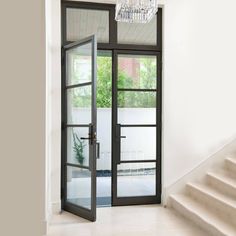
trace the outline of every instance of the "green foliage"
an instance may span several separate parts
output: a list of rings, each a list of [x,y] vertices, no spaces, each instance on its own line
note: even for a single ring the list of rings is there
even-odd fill
[[[84,160],[85,158],[83,152],[85,145],[83,141],[81,141],[77,134],[73,132],[73,138],[74,144],[73,149],[75,153],[75,157],[79,164],[83,165]]]
[[[107,108],[111,107],[112,101],[112,69],[111,71],[112,65],[112,61],[110,57],[98,57],[97,60],[97,103],[97,107],[102,108]]]
[[[140,61],[142,65],[140,69],[140,78],[142,78],[140,82],[141,87],[145,89],[155,89],[156,87],[156,61],[151,57],[152,58],[149,57],[145,58],[141,58]]]
[[[156,62],[150,56],[145,58],[139,58],[140,66],[137,72],[140,78],[139,80],[134,80],[122,70],[118,70],[118,80],[117,82],[118,88],[137,88],[152,89],[156,88]],[[97,59],[97,108],[107,108],[111,107],[112,103],[112,61],[111,57],[99,56]],[[156,106],[156,98],[155,93],[151,92],[118,92],[118,107],[137,108],[150,108]],[[74,89],[74,92],[72,96],[73,104],[74,107],[91,107],[91,91],[89,87],[82,87],[78,89]]]

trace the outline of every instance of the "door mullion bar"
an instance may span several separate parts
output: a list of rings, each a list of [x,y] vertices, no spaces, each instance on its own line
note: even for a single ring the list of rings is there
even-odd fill
[[[156,160],[122,160],[124,161],[120,160],[120,163],[155,163],[158,161]]]
[[[85,124],[66,124],[65,127],[67,128],[71,128],[76,127],[74,128],[79,127],[86,127],[84,128],[88,127],[89,129],[90,125],[88,124],[89,125]]]
[[[155,89],[142,89],[128,88],[119,88],[116,90],[123,92],[121,91],[127,92],[125,91],[130,92],[128,91],[133,92],[157,92],[157,90]]]
[[[87,86],[92,85],[92,82],[85,82],[87,83],[83,83],[71,85],[66,86],[66,89],[71,89],[79,87]]]
[[[91,169],[87,166],[85,166],[77,164],[69,163],[67,163],[64,165],[69,166],[79,168],[90,170]]]
[[[119,126],[124,127],[128,127],[126,128],[131,127],[155,127],[158,125],[154,124],[122,124]]]

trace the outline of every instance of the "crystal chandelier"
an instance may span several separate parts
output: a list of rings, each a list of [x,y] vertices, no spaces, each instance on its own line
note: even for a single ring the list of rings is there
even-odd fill
[[[126,22],[131,23],[146,23],[150,21],[151,20],[158,10],[158,0],[117,0],[116,9],[116,18],[115,16],[116,21]]]

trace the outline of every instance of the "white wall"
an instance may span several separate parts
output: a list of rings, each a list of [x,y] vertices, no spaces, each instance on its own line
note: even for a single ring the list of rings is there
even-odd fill
[[[164,10],[164,54],[163,101],[164,115],[163,119],[164,125],[163,135],[164,147],[163,151],[164,169],[164,186],[168,186],[188,172],[198,164],[212,154],[222,146],[230,141],[236,134],[236,95],[235,91],[236,83],[235,57],[236,53],[236,26],[235,28],[236,16],[235,12],[236,4],[235,0],[227,0],[223,2],[218,0],[166,0]]]
[[[236,53],[236,29],[235,25],[236,19],[235,9],[236,5],[235,0],[225,0],[224,2],[217,0],[162,0],[163,10],[163,57],[163,156],[163,186],[167,187],[190,171],[221,147],[236,136],[236,111],[235,107],[236,95],[235,91],[236,83],[235,57]],[[60,126],[57,122],[55,132],[52,159],[54,163],[51,172],[53,180],[52,186],[58,186],[53,189],[55,198],[53,201],[60,201],[58,185],[60,178],[60,152],[60,146],[58,141]],[[58,35],[53,42],[55,49],[53,53],[54,69],[60,71],[58,57],[60,50],[58,43]],[[55,35],[59,32],[58,25],[61,13],[57,12],[54,19]],[[59,77],[56,83],[58,72],[54,71],[55,84],[53,85],[59,92]],[[57,108],[60,104],[59,94],[52,93]],[[56,8],[58,8],[58,0],[52,0]],[[59,115],[55,115],[53,121],[58,122]],[[113,0],[107,0],[110,4]]]
[[[45,10],[44,1],[40,0],[24,0],[22,1],[1,1],[0,14],[1,41],[0,48],[0,62],[1,60],[0,73],[1,82],[0,89],[0,105],[1,109],[0,136],[1,143],[0,148],[0,157],[1,161],[0,168],[0,184],[1,188],[0,215],[1,220],[0,227],[0,235],[42,236],[46,229],[45,212],[45,103],[46,78],[45,47]]]

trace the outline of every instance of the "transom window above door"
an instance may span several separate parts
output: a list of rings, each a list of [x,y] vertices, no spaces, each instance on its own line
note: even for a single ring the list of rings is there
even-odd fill
[[[158,12],[150,22],[144,24],[138,23],[117,22],[115,19],[115,7],[111,4],[99,4],[95,3],[91,4],[85,2],[81,3],[75,2],[65,2],[66,7],[62,10],[63,28],[63,44],[65,44],[79,40],[95,34],[97,36],[98,48],[107,48],[109,44],[111,49],[121,49],[121,44],[123,49],[126,44],[127,49],[133,49],[135,44],[137,49],[152,50],[161,51],[161,16],[162,12],[160,8]]]
[[[85,38],[94,34],[96,34],[97,38],[97,41],[101,43],[109,43],[109,11],[103,10],[96,10],[82,9],[68,8],[66,11],[66,18],[67,36],[66,34],[67,41],[76,41]]]

